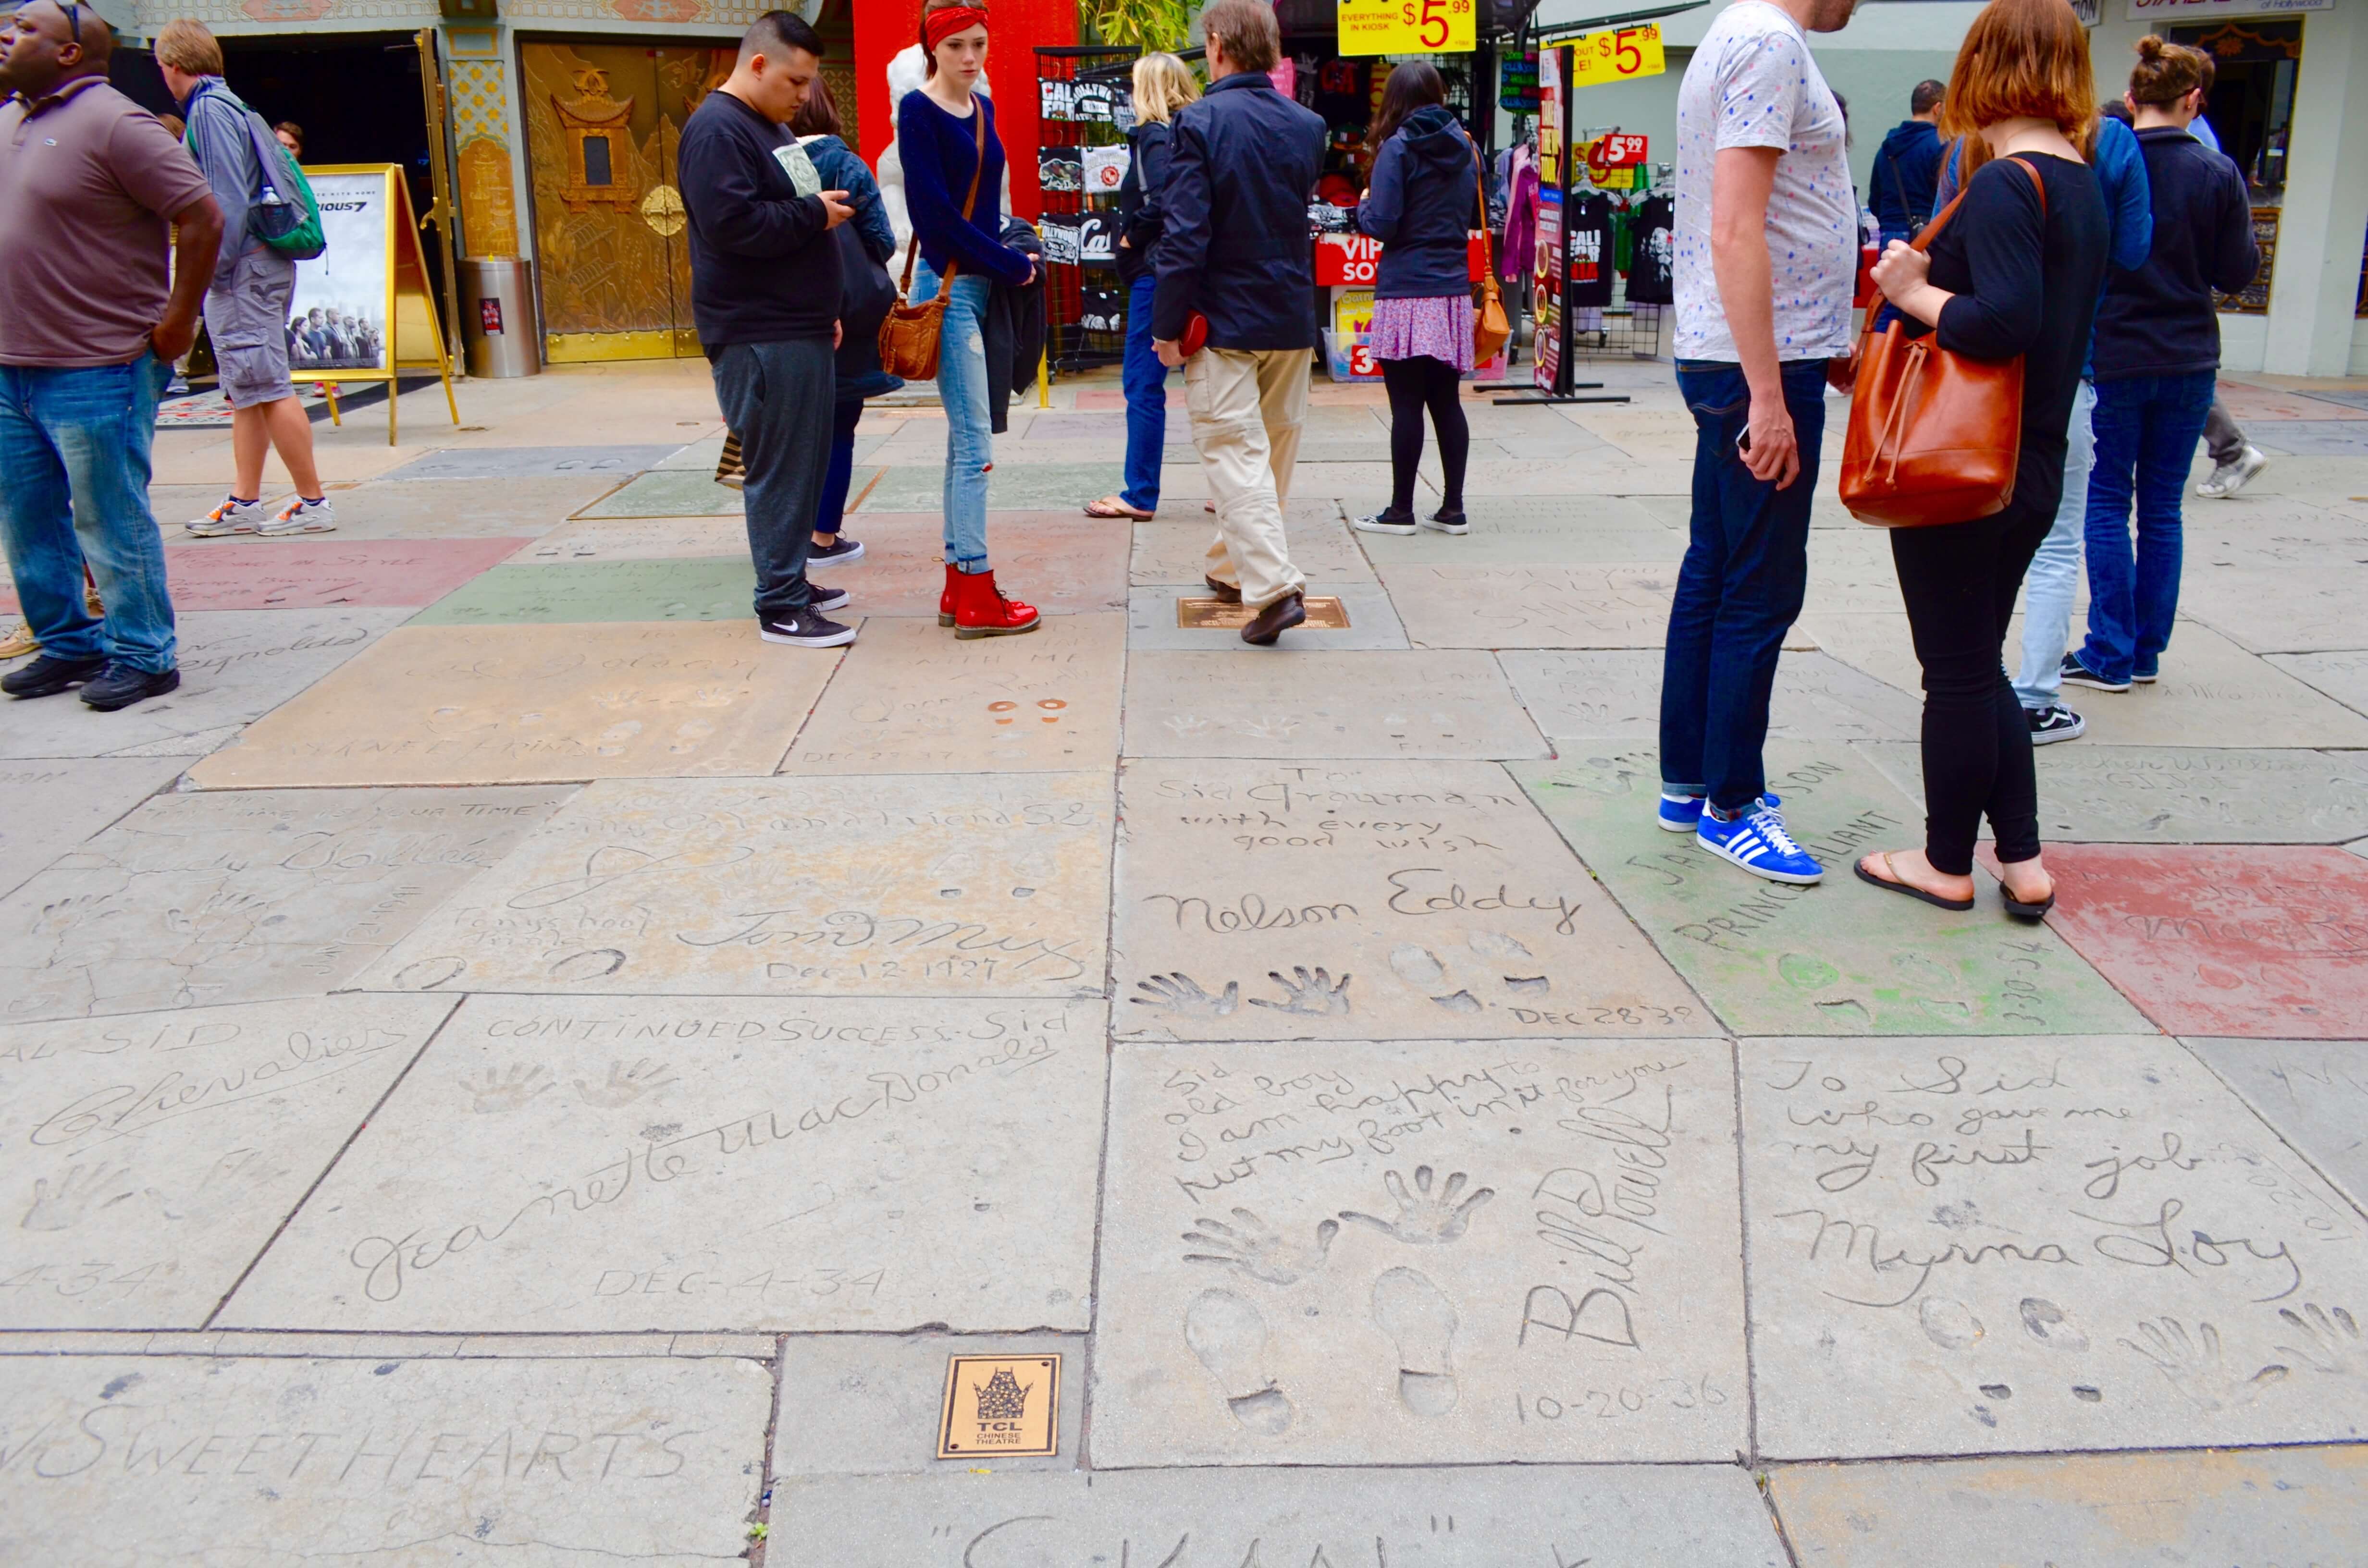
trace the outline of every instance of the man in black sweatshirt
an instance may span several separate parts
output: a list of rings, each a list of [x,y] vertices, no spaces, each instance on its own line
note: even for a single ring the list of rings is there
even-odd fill
[[[811,163],[785,128],[803,106],[818,72],[824,44],[803,17],[777,9],[746,29],[732,76],[702,101],[682,130],[677,153],[678,184],[688,215],[694,320],[709,358],[723,418],[740,441],[747,472],[742,497],[757,582],[755,607],[762,639],[798,646],[832,647],[853,642],[855,631],[825,617],[849,597],[808,582],[804,569],[831,438],[841,279],[839,248],[828,232],[851,216],[846,191],[822,191]]]

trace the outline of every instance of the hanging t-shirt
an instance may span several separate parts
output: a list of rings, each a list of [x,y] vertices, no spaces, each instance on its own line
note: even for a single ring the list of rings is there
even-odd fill
[[[1609,306],[1612,300],[1612,210],[1611,199],[1601,191],[1572,191],[1565,204],[1565,240],[1567,268],[1564,302],[1567,308]]]
[[[1634,217],[1633,258],[1627,295],[1632,303],[1674,303],[1672,259],[1674,202],[1668,195],[1661,194],[1647,198],[1638,208]]]

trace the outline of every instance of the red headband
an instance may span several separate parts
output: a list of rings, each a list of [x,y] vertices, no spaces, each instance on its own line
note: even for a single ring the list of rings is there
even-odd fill
[[[934,12],[923,17],[923,43],[931,52],[947,38],[973,27],[985,27],[988,21],[988,13],[983,6],[962,6]]]

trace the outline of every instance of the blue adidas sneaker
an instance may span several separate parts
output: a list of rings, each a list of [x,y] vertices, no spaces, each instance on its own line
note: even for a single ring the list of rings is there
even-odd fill
[[[1690,795],[1672,795],[1665,792],[1660,796],[1657,817],[1658,825],[1665,831],[1675,833],[1694,833],[1703,814],[1704,797]],[[1759,807],[1774,814],[1779,824],[1782,822],[1780,797],[1771,792],[1759,798]]]
[[[1798,885],[1821,881],[1824,869],[1791,838],[1781,814],[1767,805],[1759,805],[1730,819],[1721,819],[1713,808],[1703,811],[1695,833],[1698,846],[1755,875],[1775,881]]]

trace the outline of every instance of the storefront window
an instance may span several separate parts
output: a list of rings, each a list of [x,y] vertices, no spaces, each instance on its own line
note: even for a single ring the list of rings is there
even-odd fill
[[[2244,173],[2254,201],[2273,203],[2282,199],[2303,40],[2302,20],[2240,21],[2171,28],[2171,40],[2202,49],[2213,57],[2218,75],[2205,112],[2222,147]]]

